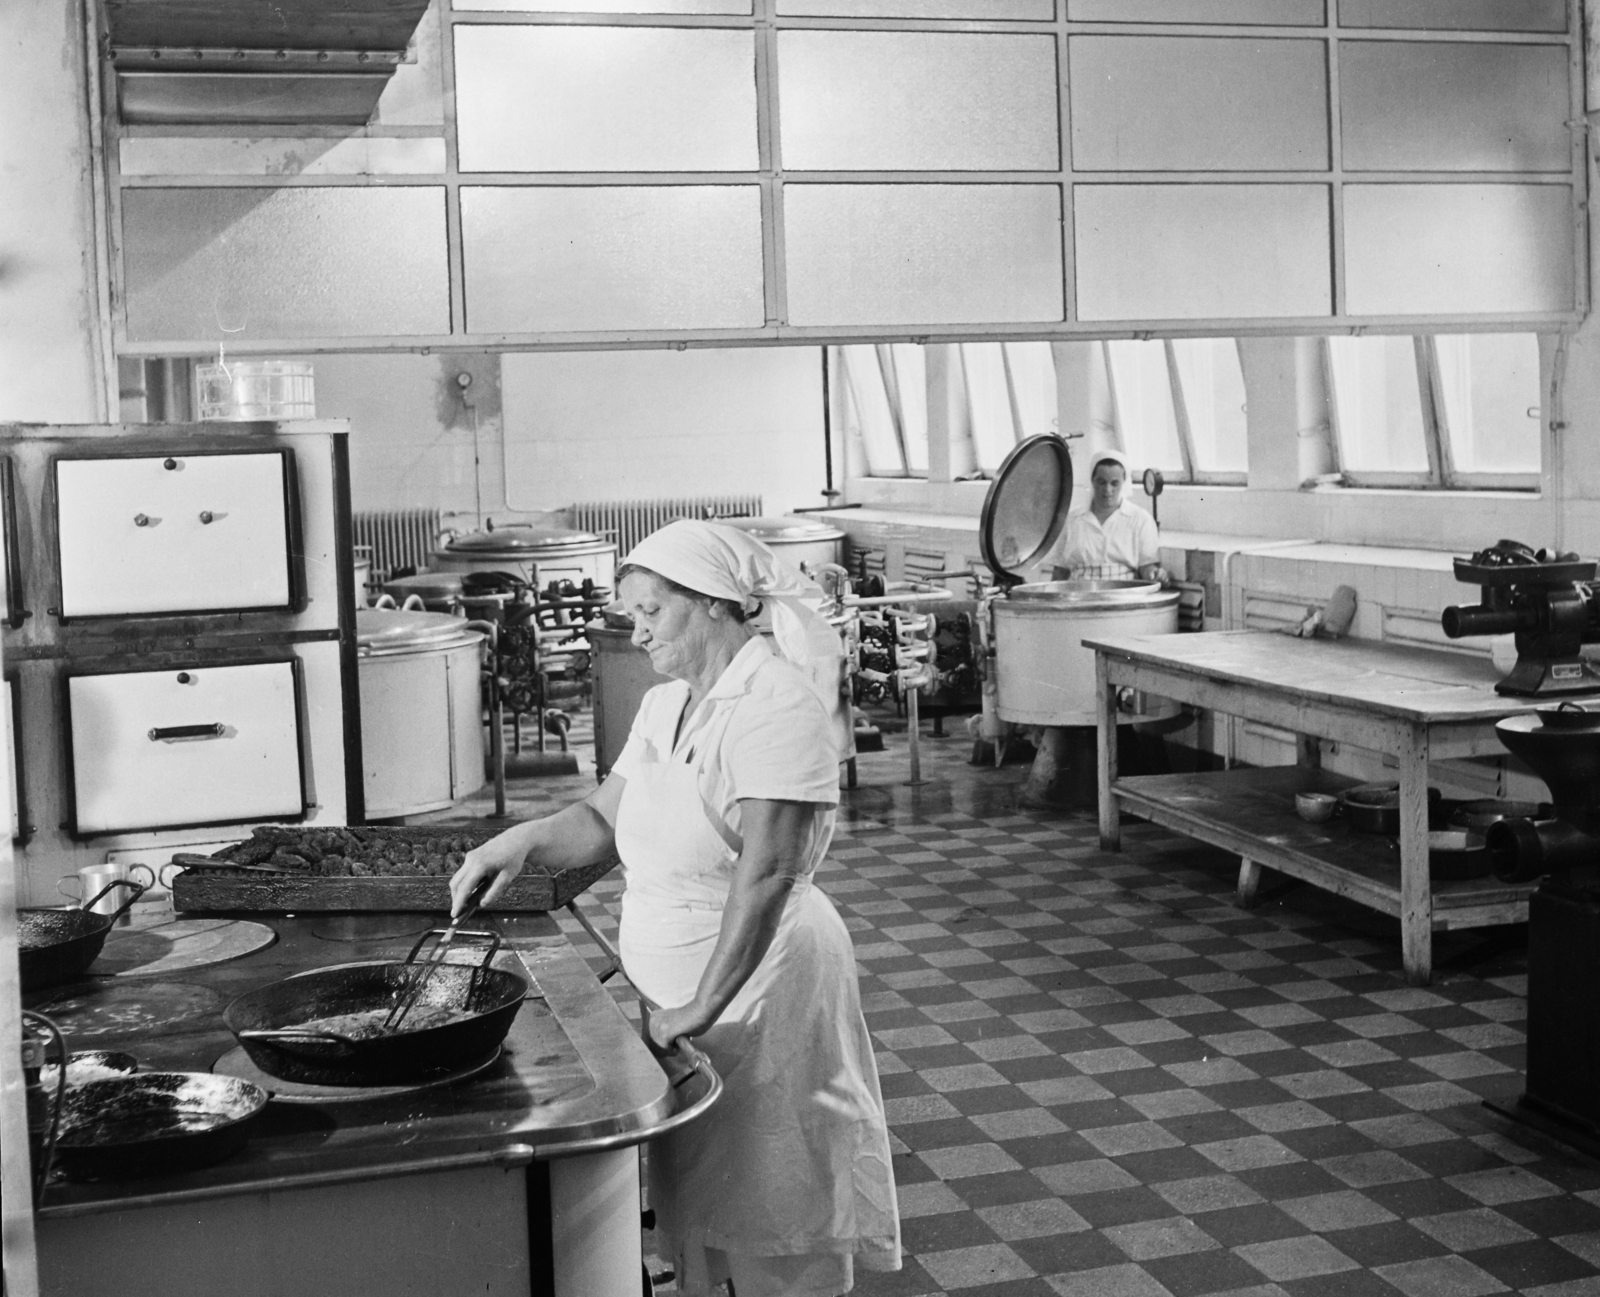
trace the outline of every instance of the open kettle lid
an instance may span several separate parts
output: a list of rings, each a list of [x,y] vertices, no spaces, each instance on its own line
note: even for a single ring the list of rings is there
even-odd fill
[[[1025,580],[1027,569],[1046,556],[1063,532],[1072,500],[1073,471],[1068,444],[1056,434],[1040,434],[1020,442],[1005,458],[986,494],[980,521],[979,537],[982,556],[1000,584],[1009,587]]]

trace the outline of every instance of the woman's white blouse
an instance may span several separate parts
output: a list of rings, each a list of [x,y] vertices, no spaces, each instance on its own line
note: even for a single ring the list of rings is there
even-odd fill
[[[1070,514],[1062,540],[1047,561],[1048,565],[1072,568],[1074,579],[1125,579],[1136,576],[1139,568],[1159,561],[1159,534],[1157,525],[1150,514],[1124,499],[1116,511],[1102,523],[1088,508]]]

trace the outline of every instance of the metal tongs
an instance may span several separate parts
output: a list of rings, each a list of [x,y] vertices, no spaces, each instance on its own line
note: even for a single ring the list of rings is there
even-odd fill
[[[408,979],[408,984],[396,1000],[381,1024],[383,1034],[398,1034],[405,1018],[417,1003],[437,968],[446,961],[450,946],[461,925],[475,914],[495,876],[491,874],[482,879],[469,895],[465,907],[440,933],[438,942],[430,955]]]

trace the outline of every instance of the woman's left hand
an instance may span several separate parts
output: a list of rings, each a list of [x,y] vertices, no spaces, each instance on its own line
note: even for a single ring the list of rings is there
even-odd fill
[[[700,1034],[706,1027],[701,1014],[692,1003],[680,1007],[653,1010],[648,1014],[647,1029],[649,1043],[662,1052],[670,1051],[678,1038]]]

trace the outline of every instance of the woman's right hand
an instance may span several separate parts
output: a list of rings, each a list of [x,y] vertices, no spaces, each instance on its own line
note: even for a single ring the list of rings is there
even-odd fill
[[[468,898],[485,876],[494,878],[479,904],[484,907],[492,905],[523,869],[529,849],[525,835],[518,830],[524,826],[518,826],[506,831],[469,852],[450,880],[451,917],[459,915],[465,907]]]

